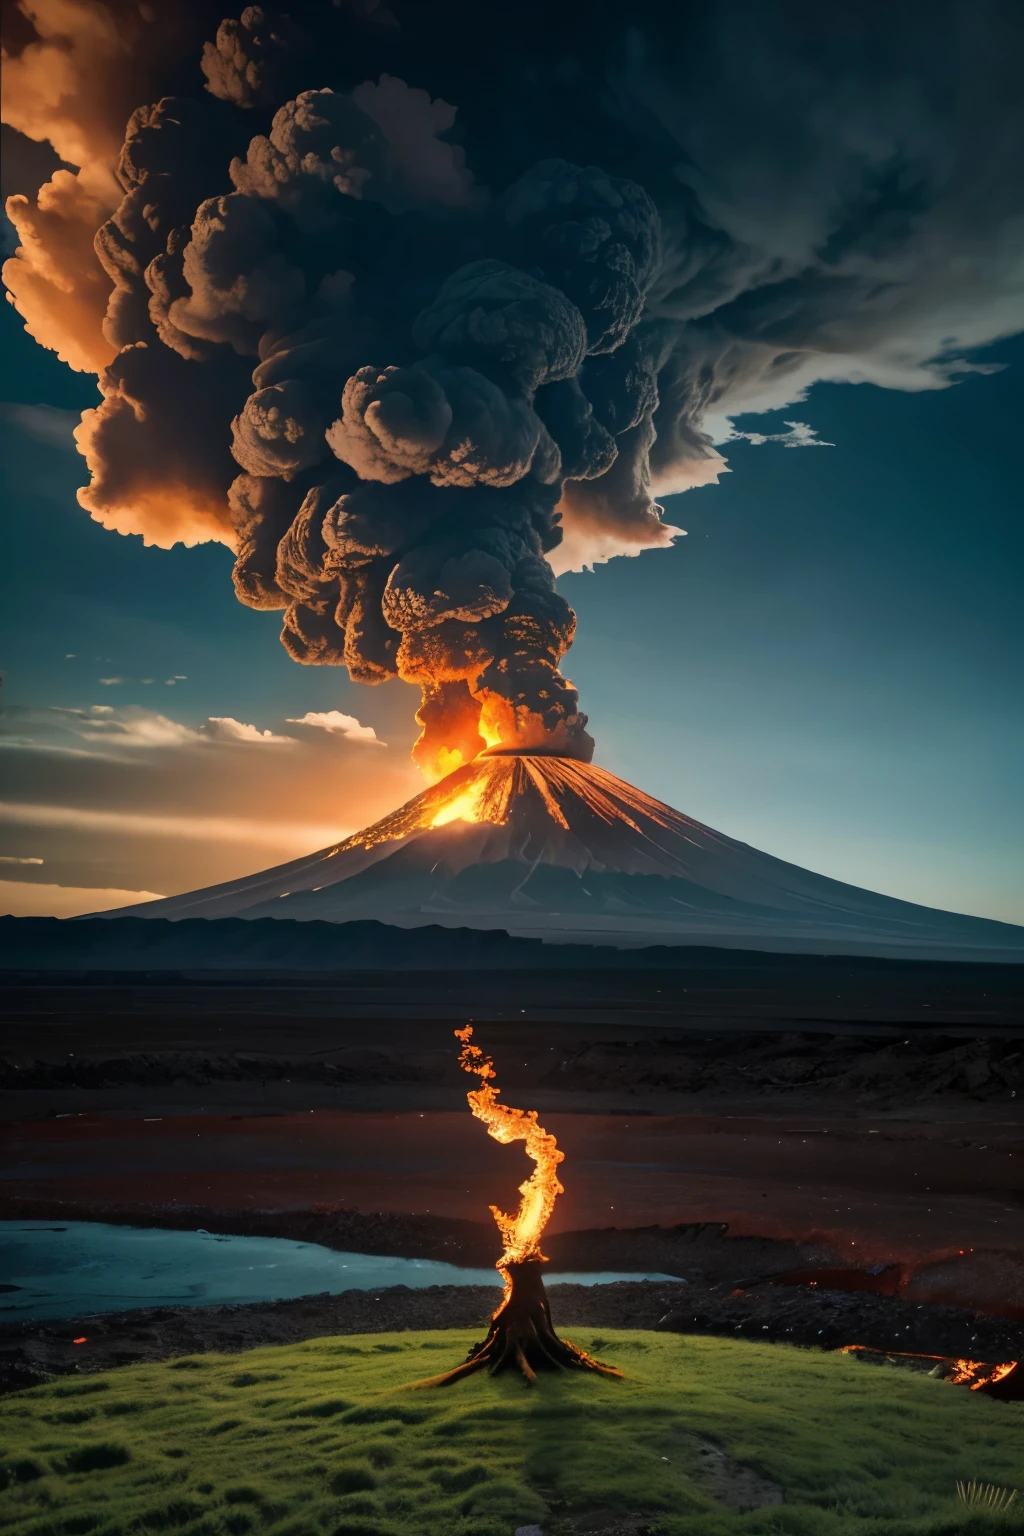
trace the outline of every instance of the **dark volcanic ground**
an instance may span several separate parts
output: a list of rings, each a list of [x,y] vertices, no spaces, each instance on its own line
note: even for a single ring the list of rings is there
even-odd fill
[[[828,1350],[855,1343],[877,1349],[996,1362],[1024,1358],[1024,1308],[1019,1320],[928,1300],[928,1280],[893,1267],[875,1274],[834,1268],[842,1256],[813,1244],[731,1235],[720,1225],[563,1233],[544,1245],[556,1269],[658,1269],[679,1277],[676,1282],[630,1282],[591,1287],[563,1284],[549,1287],[557,1327],[590,1326],[653,1328],[795,1343]],[[58,1374],[213,1350],[229,1352],[331,1334],[429,1328],[484,1326],[501,1293],[496,1288],[447,1286],[416,1290],[400,1287],[245,1306],[165,1307],[57,1321],[0,1327],[0,1389],[13,1389]],[[292,1212],[234,1221],[221,1212],[221,1229],[274,1232],[364,1252],[402,1253],[466,1263],[486,1263],[495,1250],[492,1232],[482,1224],[344,1212]],[[198,1214],[214,1221],[217,1212],[177,1212],[173,1225],[198,1226]]]
[[[399,1287],[375,1292],[357,1292],[235,1307],[156,1308],[29,1326],[0,1328],[0,1391],[17,1390],[69,1372],[84,1372],[211,1351],[230,1352],[330,1335],[412,1329],[479,1327],[482,1337],[501,1292],[483,1287],[432,1287],[421,1291]],[[854,1341],[874,1348],[996,1363],[1024,1357],[1024,1328],[952,1307],[930,1307],[872,1296],[757,1285],[744,1290],[668,1283],[634,1282],[592,1287],[556,1285],[548,1293],[557,1330],[570,1334],[574,1326],[658,1329],[799,1344],[833,1350]]]
[[[567,1155],[548,1251],[556,1269],[660,1269],[690,1282],[676,1287],[558,1287],[553,1294],[559,1324],[674,1327],[836,1346],[852,1342],[1000,1359],[1024,1355],[1024,1039],[1021,968],[772,960],[770,964],[656,974],[287,978],[252,984],[200,978],[7,978],[0,1048],[3,1127],[0,1216],[92,1219],[300,1237],[351,1250],[487,1263],[495,1256],[487,1203],[514,1205],[522,1160],[491,1142],[467,1113],[451,1028],[474,1018],[479,1042],[494,1054],[507,1101],[537,1107]],[[0,1352],[11,1385],[38,1373],[337,1331],[476,1324],[492,1307],[484,1290],[395,1291],[245,1307],[182,1309],[4,1331]]]

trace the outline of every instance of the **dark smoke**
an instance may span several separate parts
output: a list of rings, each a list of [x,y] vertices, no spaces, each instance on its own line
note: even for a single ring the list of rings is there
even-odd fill
[[[401,677],[422,687],[420,762],[438,772],[497,740],[589,757],[593,746],[559,663],[572,641],[575,617],[555,588],[553,570],[673,542],[654,496],[716,480],[730,414],[788,404],[821,378],[913,389],[944,387],[964,364],[957,353],[1021,328],[1022,99],[1017,85],[1024,16],[1010,0],[939,0],[925,12],[863,0],[824,7],[806,0],[658,4],[569,6],[448,0],[303,0],[286,14],[254,5],[211,26],[201,59],[173,66],[190,87],[133,112],[116,175],[124,197],[96,234],[95,249],[111,287],[101,334],[92,343],[70,273],[46,323],[74,310],[74,355],[115,355],[78,436],[94,477],[81,499],[100,521],[160,543],[218,537],[236,548],[235,589],[241,602],[283,612],[283,644],[303,664],[345,665],[360,682]]]
[[[629,344],[659,262],[659,216],[638,184],[558,160],[541,161],[490,201],[476,192],[458,149],[437,138],[454,114],[387,75],[353,92],[301,91],[224,167],[210,149],[239,134],[216,102],[164,101],[133,115],[119,171],[126,198],[97,236],[97,250],[114,283],[104,332],[122,351],[104,379],[105,402],[89,431],[99,473],[89,495],[110,497],[113,476],[139,454],[161,461],[165,490],[185,477],[169,461],[185,442],[194,459],[193,486],[230,507],[237,537],[236,593],[247,604],[284,609],[283,643],[300,663],[343,665],[361,682],[399,676],[423,688],[421,760],[428,769],[474,755],[490,740],[541,746],[589,758],[594,747],[558,664],[573,639],[574,619],[545,558],[562,536],[555,511],[566,478],[601,476],[616,461],[616,433],[629,432],[657,398],[652,371]],[[203,65],[212,91],[235,102],[266,94],[272,33],[248,11],[241,27],[222,28]],[[241,473],[228,478],[227,448]],[[160,410],[138,409],[147,393]],[[166,443],[149,441],[147,421]]]

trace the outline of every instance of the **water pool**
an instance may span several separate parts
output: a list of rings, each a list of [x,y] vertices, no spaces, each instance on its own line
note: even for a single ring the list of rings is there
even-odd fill
[[[373,1290],[399,1285],[417,1289],[433,1285],[500,1285],[494,1268],[469,1269],[434,1261],[347,1253],[289,1239],[238,1236],[81,1222],[0,1221],[0,1321],[13,1322],[77,1316],[142,1307],[246,1303],[287,1299],[324,1292],[336,1294],[349,1289]],[[592,1285],[624,1280],[669,1280],[677,1278],[659,1273],[596,1272],[548,1274],[545,1281]]]

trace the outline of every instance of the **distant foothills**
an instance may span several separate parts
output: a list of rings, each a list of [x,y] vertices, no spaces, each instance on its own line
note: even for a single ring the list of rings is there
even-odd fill
[[[611,945],[560,943],[512,936],[503,931],[434,926],[398,927],[372,920],[343,923],[287,919],[144,919],[140,917],[62,919],[0,916],[0,971],[8,973],[150,973],[215,972],[227,975],[316,973],[325,976],[356,972],[562,971],[625,970],[761,971],[924,972],[943,962],[938,954],[917,959],[763,951],[700,945],[655,945],[622,949]],[[979,970],[978,962],[949,967],[956,971]],[[1004,956],[1012,967],[1015,955]]]

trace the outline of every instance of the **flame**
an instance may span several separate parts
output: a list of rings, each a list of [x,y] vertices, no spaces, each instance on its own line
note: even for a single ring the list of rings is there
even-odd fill
[[[553,826],[568,831],[571,807],[585,806],[588,813],[606,826],[621,824],[648,838],[662,830],[688,842],[699,825],[599,768],[567,758],[508,755],[476,758],[377,822],[325,850],[328,858],[401,840],[458,819],[502,826],[508,822],[516,806],[531,803],[537,811],[542,807]],[[689,864],[677,861],[659,866],[659,872],[689,874]]]
[[[526,1153],[535,1163],[534,1171],[519,1188],[521,1199],[518,1211],[513,1215],[505,1214],[495,1206],[489,1206],[504,1243],[504,1250],[496,1265],[505,1282],[505,1301],[511,1293],[511,1280],[506,1266],[531,1260],[548,1262],[538,1246],[557,1197],[564,1190],[557,1176],[557,1168],[564,1158],[554,1137],[539,1126],[537,1111],[514,1108],[497,1102],[499,1090],[492,1082],[496,1075],[491,1058],[472,1043],[473,1025],[453,1032],[462,1043],[459,1065],[482,1080],[482,1086],[466,1094],[472,1113],[487,1126],[488,1134],[504,1145],[524,1141]]]
[[[978,1372],[985,1363],[966,1359],[955,1359],[954,1368],[948,1379],[952,1385],[965,1384],[969,1382],[974,1383]]]
[[[514,721],[511,708],[506,701],[490,693],[485,698],[481,707],[478,729],[488,749],[499,746],[507,740],[514,740]]]
[[[969,1385],[971,1391],[977,1391],[989,1384],[1000,1381],[1010,1373],[1018,1362],[1012,1361],[995,1364],[962,1358],[953,1359],[941,1355],[895,1350],[888,1350],[857,1344],[841,1346],[837,1353],[850,1354],[860,1353],[889,1355],[900,1359],[929,1360],[941,1364],[948,1361],[951,1368],[945,1379],[951,1385]]]
[[[483,751],[499,747],[514,750],[545,748],[555,754],[560,744],[569,748],[568,738],[539,714],[522,705],[514,706],[507,698],[486,690],[467,694],[445,704],[443,696],[439,718],[422,708],[416,717],[425,728],[414,749],[414,758],[429,781],[434,782],[478,758]]]
[[[481,802],[486,780],[480,779],[456,796],[442,804],[430,822],[430,826],[438,827],[456,820],[475,822],[485,819],[481,812]]]
[[[1014,1369],[1018,1362],[1013,1361],[997,1364],[992,1371],[988,1379],[992,1383],[998,1382],[1008,1375]],[[971,1389],[976,1390],[982,1383],[978,1382]]]
[[[457,748],[440,747],[432,764],[423,770],[433,783],[463,766],[466,760],[461,750]]]
[[[989,1365],[985,1363],[958,1359],[955,1363],[955,1372],[948,1379],[954,1384],[969,1384],[972,1391],[976,1391],[988,1384],[1000,1381],[1012,1371],[1016,1363],[1012,1361]]]

